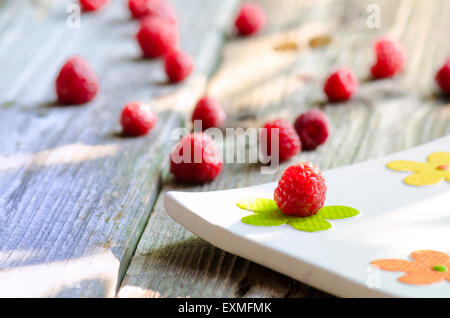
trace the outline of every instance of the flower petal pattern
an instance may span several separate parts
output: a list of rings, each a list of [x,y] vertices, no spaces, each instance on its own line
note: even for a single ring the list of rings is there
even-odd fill
[[[275,202],[274,200],[262,198],[246,198],[241,200],[236,204],[242,209],[243,209],[259,213],[275,212],[279,211],[278,207]]]
[[[448,254],[442,252],[430,250],[418,250],[411,253],[410,257],[417,262],[430,266],[438,264],[444,264],[449,262],[450,258]]]
[[[450,152],[436,152],[431,154],[427,158],[427,162],[419,162],[404,160],[399,160],[390,162],[385,166],[391,170],[402,171],[410,171],[412,174],[403,179],[406,184],[417,186],[424,186],[437,184],[444,180],[450,181]]]
[[[359,214],[359,211],[353,208],[346,206],[325,206],[317,213],[321,216],[326,219],[341,219],[355,216]]]
[[[428,163],[422,162],[408,161],[404,160],[400,160],[398,161],[393,161],[388,163],[387,166],[390,169],[400,171],[410,171],[416,173],[426,171],[430,171],[432,170]]]
[[[272,212],[268,213],[259,213],[247,216],[242,218],[241,221],[246,224],[260,226],[279,226],[287,223],[288,222],[288,218],[281,216],[280,213],[275,213]]]
[[[257,213],[252,215],[246,216],[241,219],[242,222],[249,225],[262,226],[279,226],[284,224],[288,224],[295,229],[302,231],[309,232],[322,231],[331,228],[332,226],[326,219],[341,219],[355,216],[359,214],[359,211],[350,207],[344,206],[330,206],[324,207],[315,215],[307,217],[296,217],[284,215],[278,208],[274,200],[262,198],[247,198],[240,200],[236,205],[242,209],[251,211]]]
[[[312,232],[326,230],[332,227],[332,225],[327,221],[321,217],[317,215],[315,215],[308,217],[304,217],[292,218],[288,223],[289,225],[298,230],[309,232]]]
[[[446,280],[450,282],[450,256],[446,253],[429,250],[418,250],[411,253],[411,257],[414,261],[394,259],[379,259],[371,262],[370,264],[383,270],[399,272],[403,272],[406,273],[397,280],[406,284],[413,284],[422,285],[440,282]]]

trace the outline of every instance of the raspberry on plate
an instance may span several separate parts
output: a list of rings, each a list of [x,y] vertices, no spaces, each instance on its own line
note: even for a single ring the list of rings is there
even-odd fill
[[[237,32],[241,35],[245,36],[255,34],[257,33],[264,27],[266,20],[265,12],[258,4],[254,3],[244,3],[241,7],[237,16],[235,20],[235,25]]]
[[[440,70],[436,73],[435,78],[435,79],[437,83],[444,93],[449,94],[450,94],[450,58],[448,59],[447,59],[445,63]]]
[[[185,52],[177,50],[173,50],[165,55],[164,64],[164,68],[166,73],[168,77],[171,82],[180,82],[190,75],[194,67],[194,63],[193,60],[189,54]]]
[[[374,49],[375,47],[376,60],[375,64],[371,68],[371,72],[374,78],[386,78],[391,77],[402,71],[406,62],[407,56],[406,51],[402,44],[398,42],[385,38],[381,38],[375,42]]]
[[[202,121],[202,129],[204,130],[209,128],[216,127],[220,128],[226,120],[226,114],[217,102],[212,98],[208,96],[205,96],[199,100],[196,105],[192,114],[192,122],[198,120]]]
[[[278,138],[276,139],[276,143],[273,149],[278,150],[279,160],[280,162],[284,161],[297,154],[301,151],[301,143],[299,137],[291,123],[283,119],[275,119],[277,120],[270,121],[266,123],[260,133],[260,149],[263,155],[270,157],[274,156],[276,154],[272,154],[272,138],[276,138],[276,136],[272,137],[272,134],[278,134]]]
[[[274,199],[278,207],[284,214],[294,216],[306,217],[316,214],[324,205],[327,189],[325,184],[325,180],[319,168],[308,162],[298,162],[285,170],[279,181],[274,193]]]
[[[177,181],[185,183],[202,183],[214,180],[220,173],[222,169],[223,163],[215,144],[214,140],[204,133],[194,133],[188,135],[178,142],[172,151],[170,157],[170,171],[175,177]]]
[[[329,126],[330,126],[328,117],[321,110],[317,109],[311,109],[304,113],[299,116],[295,121],[294,126],[300,138],[301,142],[303,148],[307,150],[313,150],[326,141],[329,135]]]
[[[330,102],[344,101],[350,99],[354,94],[358,88],[359,84],[357,79],[351,70],[344,67],[340,68],[331,74],[327,79],[324,85],[324,91],[328,98]]]
[[[140,28],[136,36],[138,42],[144,55],[144,56],[152,58],[163,56],[178,46],[179,36],[177,27],[173,24],[164,19],[156,17],[144,19],[140,25]]]
[[[95,11],[99,9],[105,5],[110,1],[108,0],[80,0],[79,2],[82,9],[82,10],[87,12],[91,11]]]
[[[59,102],[63,104],[82,104],[91,101],[97,94],[99,85],[97,76],[88,63],[84,59],[79,56],[74,56],[67,60],[61,69],[56,79],[56,91]]]
[[[146,104],[139,102],[131,102],[126,104],[122,111],[120,120],[122,128],[124,134],[131,136],[139,136],[147,134],[155,125],[157,121],[157,117],[150,108],[150,106]]]

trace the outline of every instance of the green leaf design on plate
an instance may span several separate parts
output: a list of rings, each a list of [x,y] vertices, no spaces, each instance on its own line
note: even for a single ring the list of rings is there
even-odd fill
[[[322,217],[317,214],[309,217],[299,217],[293,218],[287,223],[294,228],[301,231],[312,232],[326,230],[332,227],[332,225]]]
[[[274,200],[270,199],[260,198],[246,198],[241,200],[236,204],[242,209],[243,209],[259,213],[278,212],[279,210]]]
[[[277,226],[285,224],[289,221],[289,218],[284,216],[279,212],[270,212],[268,213],[260,213],[247,216],[242,218],[241,221],[246,224],[258,226]]]
[[[321,216],[325,219],[340,219],[352,217],[357,215],[361,212],[353,208],[345,206],[326,206],[319,210],[317,214]]]
[[[324,219],[340,219],[352,217],[357,215],[361,212],[353,208],[345,206],[325,206],[315,215],[307,217],[294,217],[284,215],[278,208],[274,200],[262,198],[246,198],[239,201],[237,205],[242,209],[248,210],[256,213],[242,218],[241,220],[244,224],[259,226],[279,226],[284,224],[288,224],[292,227],[300,231],[313,232],[326,230],[331,228],[332,224]]]

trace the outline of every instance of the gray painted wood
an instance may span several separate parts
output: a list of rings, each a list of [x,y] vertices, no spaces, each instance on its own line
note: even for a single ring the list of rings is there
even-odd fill
[[[216,56],[223,40],[224,14],[233,9],[234,1],[191,1],[187,2],[174,1],[178,9],[182,28],[182,46],[196,58],[196,73],[183,85],[167,85],[160,60],[142,60],[134,36],[138,23],[130,20],[125,1],[115,1],[101,12],[81,15],[81,29],[71,29],[66,26],[66,3],[58,1],[36,1],[32,2],[4,1],[0,2],[0,106],[0,190],[0,296],[40,296],[89,297],[114,296],[142,233],[160,189],[160,172],[171,148],[169,136],[172,129],[182,125],[183,117],[178,111],[193,103],[204,87],[206,74],[214,67]],[[61,107],[54,102],[54,78],[65,58],[78,53],[89,61],[100,77],[101,91],[97,98],[88,105],[77,107]],[[159,114],[158,126],[150,135],[140,138],[125,138],[121,136],[118,118],[123,104],[131,100],[149,101]]]
[[[450,47],[448,42],[450,7],[449,1],[317,1],[261,1],[268,15],[268,28],[262,36],[243,40],[230,37],[223,50],[220,64],[208,82],[208,92],[220,100],[229,115],[229,124],[237,126],[259,126],[269,118],[281,117],[291,119],[307,108],[320,107],[329,115],[332,123],[332,134],[327,143],[316,151],[304,152],[289,162],[283,164],[282,169],[299,159],[312,161],[324,169],[355,163],[405,149],[450,133],[450,106],[447,99],[436,96],[433,81],[434,72],[450,53]],[[171,178],[166,180],[118,293],[119,297],[323,297],[329,296],[308,286],[241,258],[217,249],[184,229],[169,218],[163,208],[163,194],[170,190],[203,191],[247,186],[276,180],[283,169],[276,175],[260,175],[258,166],[229,164],[214,182],[203,186],[185,187],[174,184]],[[404,43],[409,53],[408,70],[394,79],[379,81],[368,81],[368,71],[373,59],[371,44],[375,37],[388,34]],[[324,77],[334,68],[341,65],[350,66],[362,81],[361,90],[351,102],[342,104],[326,104],[321,88]],[[307,43],[311,38],[310,30],[326,30],[329,23],[337,23],[330,33],[332,44],[311,50],[301,45],[299,50],[273,51],[281,43]],[[367,6],[374,3],[380,5],[382,17],[381,29],[366,28]]]

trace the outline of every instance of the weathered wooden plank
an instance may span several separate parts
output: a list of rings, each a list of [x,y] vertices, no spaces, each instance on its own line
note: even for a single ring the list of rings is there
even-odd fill
[[[229,126],[258,126],[268,118],[281,117],[292,119],[302,110],[313,107],[321,107],[329,116],[332,123],[332,134],[329,141],[316,151],[303,153],[280,168],[285,167],[299,159],[310,160],[325,169],[349,164],[407,148],[450,133],[450,111],[446,101],[429,97],[432,93],[432,74],[449,51],[447,36],[449,30],[448,19],[450,15],[449,3],[445,1],[294,1],[261,1],[268,14],[268,29],[263,36],[243,40],[230,38],[223,51],[221,64],[208,83],[208,92],[220,100],[229,115]],[[238,187],[276,180],[280,175],[261,175],[256,165],[228,164],[218,179],[210,184],[194,187],[182,187],[168,180],[158,200],[118,293],[119,297],[321,297],[328,295],[263,267],[217,249],[185,230],[166,215],[163,206],[163,194],[170,190],[203,191]],[[405,73],[393,80],[367,81],[369,67],[372,62],[371,43],[375,36],[387,34],[403,41],[410,53],[410,63]],[[323,79],[331,69],[340,65],[349,65],[363,81],[357,97],[351,103],[331,105],[326,104],[321,88]],[[310,22],[321,23],[337,22],[332,43],[324,48],[277,51],[272,50],[280,43],[296,41],[307,43],[308,37],[305,33]],[[378,4],[381,9],[381,29],[368,29],[366,25],[368,4]]]
[[[182,46],[196,57],[197,72],[183,85],[167,85],[160,61],[141,60],[139,49],[134,39],[138,22],[131,21],[124,1],[115,1],[102,12],[82,15],[80,29],[66,28],[66,3],[55,2],[41,15],[35,16],[29,3],[13,19],[18,22],[0,30],[0,38],[9,40],[0,44],[0,67],[3,75],[0,80],[0,134],[5,137],[0,139],[0,296],[113,296],[128,264],[147,221],[160,187],[160,170],[171,147],[169,137],[171,130],[183,123],[178,111],[194,102],[205,86],[205,74],[214,64],[214,59],[222,41],[223,15],[231,10],[234,1],[206,2],[196,0],[187,2],[174,1],[180,15],[182,31]],[[73,54],[80,54],[88,59],[100,77],[101,93],[91,104],[81,107],[60,107],[54,104],[54,77],[63,60]],[[150,101],[159,114],[158,126],[150,135],[142,138],[125,138],[120,135],[118,118],[122,105],[129,100]],[[6,8],[16,2],[3,4]]]

